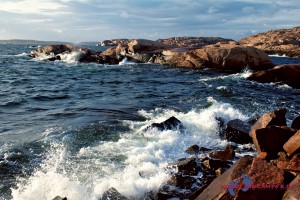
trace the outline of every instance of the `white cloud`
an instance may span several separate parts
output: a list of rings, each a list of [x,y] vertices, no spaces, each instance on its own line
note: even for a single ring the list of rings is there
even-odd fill
[[[7,1],[1,2],[1,5],[0,10],[3,11],[17,13],[29,13],[38,14],[36,13],[43,14],[50,14],[49,11],[55,11],[65,7],[64,5],[59,3],[50,1],[30,0],[22,0],[20,1]]]
[[[70,41],[75,40],[100,40],[120,37],[135,38],[140,38],[145,37],[152,39],[175,36],[187,35],[192,36],[217,36],[238,39],[252,33],[252,29],[261,32],[270,29],[283,28],[287,28],[295,26],[299,26],[300,12],[299,0],[267,0],[263,1],[255,0],[209,0],[205,1],[193,0],[91,0],[1,0],[0,11],[0,18],[9,20],[0,20],[0,27],[7,32],[0,31],[1,37],[5,37],[57,40],[57,39]]]

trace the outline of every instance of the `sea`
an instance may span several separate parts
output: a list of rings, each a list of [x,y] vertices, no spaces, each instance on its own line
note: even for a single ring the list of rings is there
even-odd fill
[[[73,200],[98,200],[107,189],[114,187],[123,195],[131,199],[146,199],[149,192],[157,192],[161,186],[165,184],[170,177],[173,169],[167,168],[168,164],[182,158],[191,157],[184,151],[187,147],[196,144],[202,147],[217,149],[224,147],[230,143],[220,137],[220,119],[226,124],[229,120],[238,119],[251,122],[267,112],[280,108],[288,108],[287,121],[289,126],[293,119],[300,114],[300,90],[284,85],[257,83],[246,79],[252,72],[246,68],[240,73],[222,72],[210,69],[198,69],[180,68],[150,64],[142,64],[132,63],[125,60],[116,65],[104,65],[92,63],[79,63],[77,54],[70,54],[65,60],[52,62],[28,57],[28,53],[38,46],[27,44],[0,44],[0,200],[51,200],[58,195]],[[161,122],[174,115],[183,123],[184,131],[176,130],[161,130],[146,128],[154,122]],[[300,59],[272,55],[271,60],[278,65],[294,63],[300,64]],[[103,52],[107,47],[100,47],[93,44],[75,44]]]

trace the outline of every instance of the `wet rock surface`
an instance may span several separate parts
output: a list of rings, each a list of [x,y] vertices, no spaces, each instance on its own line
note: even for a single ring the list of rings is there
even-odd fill
[[[250,124],[247,123],[238,119],[236,119],[228,122],[225,131],[225,138],[229,141],[235,142],[236,143],[243,144],[252,143],[252,139],[249,135],[249,132],[251,128]]]

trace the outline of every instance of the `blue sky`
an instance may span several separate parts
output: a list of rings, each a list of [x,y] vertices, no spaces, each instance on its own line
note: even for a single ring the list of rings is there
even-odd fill
[[[0,39],[21,39],[54,40],[75,42],[86,41],[100,41],[105,39],[120,38],[140,38],[155,39],[176,36],[215,36],[236,39],[273,29],[286,28],[300,26],[300,0],[190,0],[1,0],[0,7]]]

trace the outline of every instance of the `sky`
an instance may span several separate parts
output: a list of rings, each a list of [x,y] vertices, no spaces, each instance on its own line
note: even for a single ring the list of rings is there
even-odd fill
[[[300,26],[300,4],[299,0],[1,0],[0,5],[0,40],[9,39],[29,39],[73,42],[94,41],[101,41],[106,39],[125,38],[131,39],[136,38],[154,39],[183,36],[214,36],[233,39],[237,40],[247,36],[274,29],[289,28]]]

